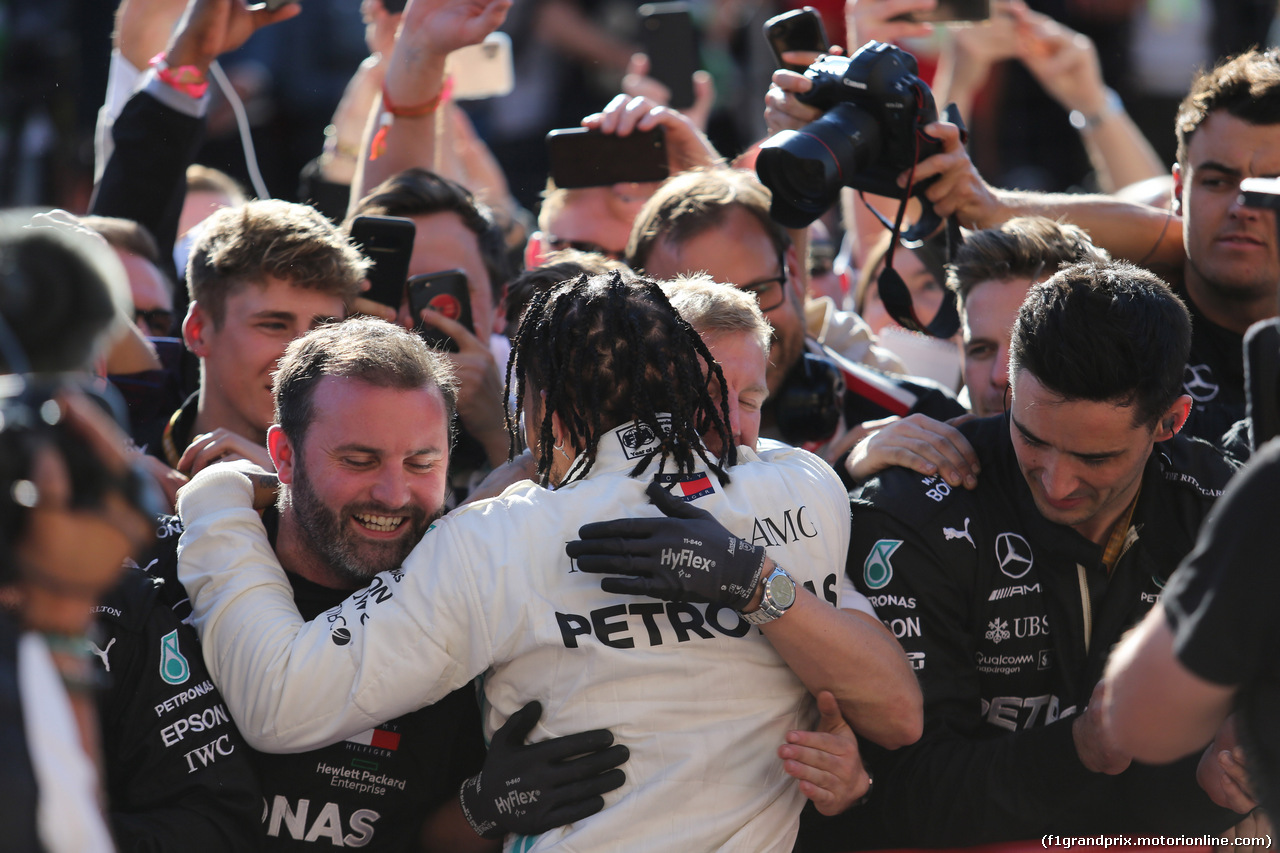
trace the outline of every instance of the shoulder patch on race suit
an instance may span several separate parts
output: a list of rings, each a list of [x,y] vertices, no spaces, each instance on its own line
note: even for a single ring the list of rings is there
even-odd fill
[[[852,492],[852,503],[866,505],[891,514],[902,522],[923,532],[929,530],[941,533],[943,527],[950,527],[955,532],[948,539],[958,538],[967,543],[965,534],[973,535],[964,525],[965,516],[974,516],[972,492],[962,487],[952,487],[941,477],[924,475],[904,468],[892,468],[880,473]]]
[[[625,457],[629,459],[638,459],[657,450],[660,444],[659,437],[649,425],[637,422],[632,422],[616,429],[615,433]],[[671,414],[657,413],[656,418],[664,433],[670,434],[671,428]]]
[[[903,544],[903,540],[881,539],[874,544],[864,562],[863,573],[864,582],[869,589],[875,590],[880,589],[887,585],[892,578],[893,573],[891,561],[892,554]]]
[[[715,490],[713,482],[707,473],[679,474],[660,474],[655,475],[655,482],[662,486],[674,497],[686,502],[691,502],[698,498],[713,494]]]

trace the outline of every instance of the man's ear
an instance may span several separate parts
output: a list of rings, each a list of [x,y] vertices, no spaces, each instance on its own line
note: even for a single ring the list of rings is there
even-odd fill
[[[296,459],[295,455],[296,451],[283,429],[278,425],[272,425],[267,432],[267,449],[275,466],[279,482],[286,485],[292,484],[294,477],[293,466]]]
[[[1171,439],[1181,430],[1189,416],[1192,400],[1190,396],[1184,394],[1179,397],[1165,414],[1161,417],[1157,427],[1155,441],[1163,441]]]
[[[784,254],[783,261],[787,268],[788,282],[791,288],[791,298],[798,299],[802,318],[808,283],[808,279],[806,259],[801,254],[802,249],[794,241]],[[807,256],[807,235],[803,241],[803,250]],[[808,234],[803,231],[799,232],[792,231],[793,236],[797,234]]]
[[[183,321],[181,329],[185,347],[198,357],[204,358],[208,351],[207,339],[212,327],[212,320],[208,314],[198,302],[192,301],[189,305],[187,313]]]
[[[1184,177],[1182,168],[1179,163],[1174,163],[1172,168],[1173,184],[1172,193],[1173,211],[1175,215],[1181,216],[1183,212],[1182,207],[1182,203],[1183,181]]]

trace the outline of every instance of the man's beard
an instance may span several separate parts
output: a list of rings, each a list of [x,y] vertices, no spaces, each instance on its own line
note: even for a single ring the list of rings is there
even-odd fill
[[[339,514],[334,512],[318,496],[303,469],[298,467],[291,487],[281,494],[291,508],[299,529],[313,553],[335,574],[362,586],[380,572],[399,567],[412,549],[421,539],[429,525],[443,514],[443,507],[429,516],[422,507],[412,505],[396,508],[389,508],[375,504],[346,505]],[[356,513],[389,516],[405,516],[409,532],[395,540],[379,540],[363,539],[343,521]]]

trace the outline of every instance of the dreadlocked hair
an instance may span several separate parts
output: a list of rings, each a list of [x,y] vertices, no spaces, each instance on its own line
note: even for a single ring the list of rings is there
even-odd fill
[[[731,479],[724,469],[736,463],[736,450],[730,428],[726,393],[717,404],[710,394],[711,381],[726,387],[722,371],[695,330],[674,309],[656,282],[612,272],[580,276],[533,295],[514,338],[506,375],[507,399],[513,387],[517,390],[515,413],[507,416],[513,457],[519,448],[518,416],[524,409],[526,390],[546,395],[540,406],[535,398],[529,414],[542,417],[538,429],[537,468],[540,484],[548,485],[554,444],[552,416],[558,414],[573,446],[583,448],[564,479],[564,484],[585,477],[594,465],[599,439],[615,427],[634,421],[647,427],[660,443],[657,449],[639,461],[629,476],[641,475],[655,455],[660,457],[659,472],[672,460],[680,473],[691,473],[699,458],[724,485]],[[718,460],[710,459],[700,437],[700,430],[718,432],[725,454]]]

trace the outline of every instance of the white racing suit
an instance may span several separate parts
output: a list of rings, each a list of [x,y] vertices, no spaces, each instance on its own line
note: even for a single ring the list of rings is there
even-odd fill
[[[183,494],[179,508],[186,526],[179,555],[179,576],[187,589],[209,667],[246,739],[261,751],[301,751],[339,740],[443,697],[483,672],[486,737],[529,700],[540,699],[545,710],[530,742],[605,727],[630,750],[624,786],[606,795],[603,812],[535,838],[507,838],[508,850],[612,851],[791,851],[804,798],[775,755],[788,730],[813,728],[817,715],[807,691],[762,633],[727,608],[605,593],[597,575],[578,572],[564,550],[584,522],[659,514],[643,493],[659,464],[654,460],[639,479],[627,476],[647,447],[645,431],[629,424],[603,436],[589,476],[555,491],[521,482],[497,498],[462,508],[434,525],[399,570],[384,572],[367,588],[309,623],[298,615],[289,586],[250,502],[248,480],[235,471],[209,472]],[[734,534],[767,547],[769,555],[803,585],[836,606],[850,531],[848,497],[833,471],[816,456],[791,448],[765,451],[763,457],[743,447],[727,487],[710,472],[681,476],[672,491],[711,513]]]

